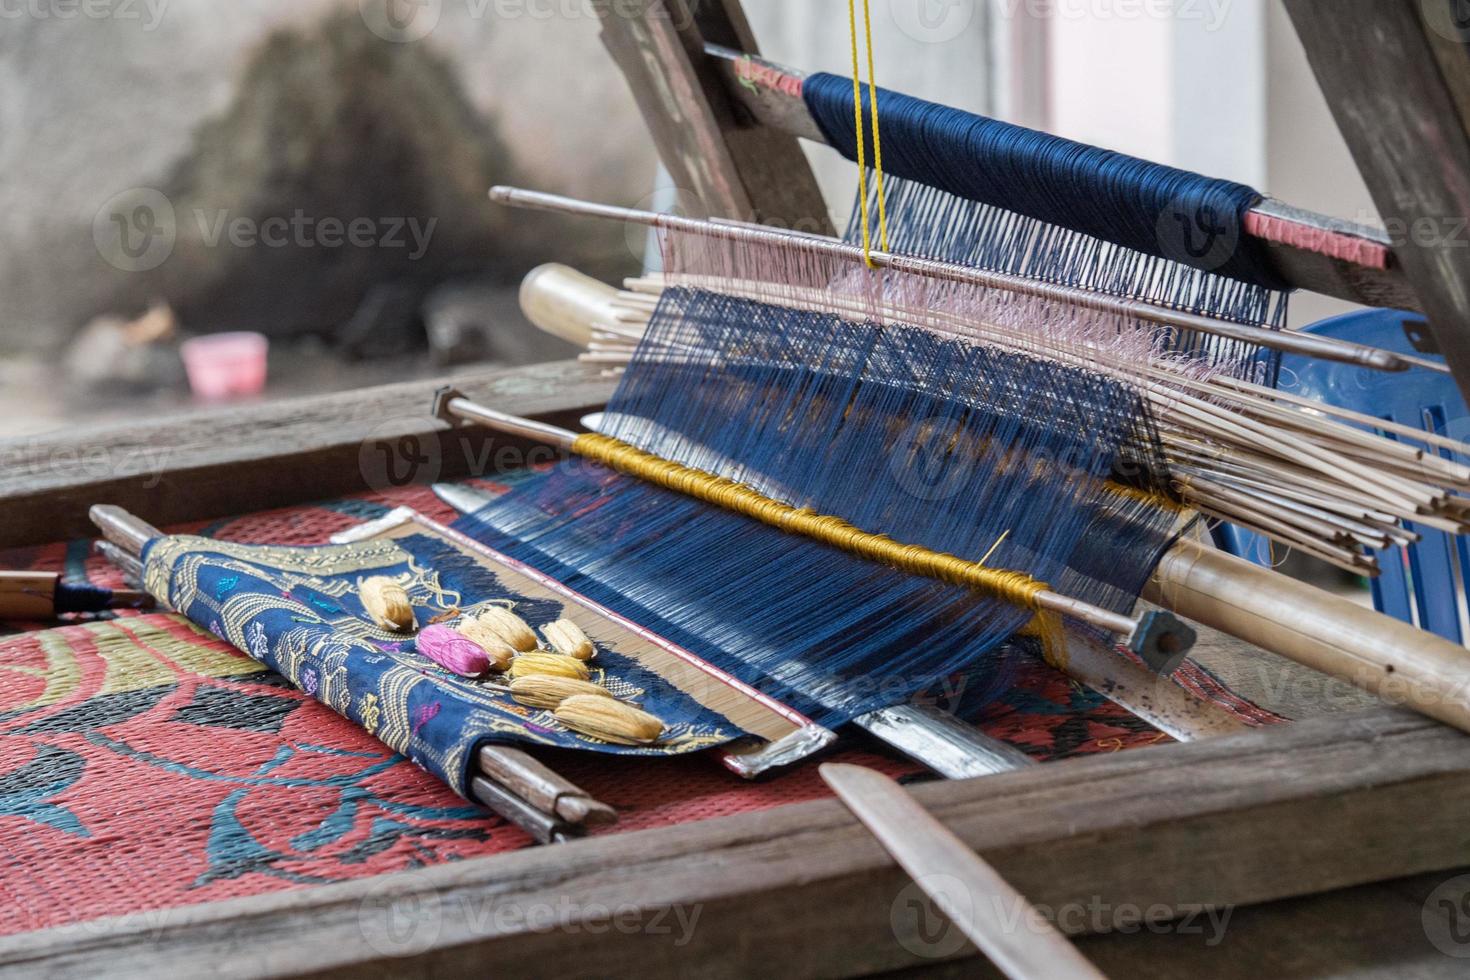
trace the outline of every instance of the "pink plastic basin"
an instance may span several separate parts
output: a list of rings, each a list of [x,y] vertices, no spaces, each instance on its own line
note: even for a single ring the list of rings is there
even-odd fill
[[[253,332],[227,332],[191,338],[181,345],[181,352],[191,389],[197,398],[212,401],[259,394],[263,390],[267,374],[268,339],[264,335]]]

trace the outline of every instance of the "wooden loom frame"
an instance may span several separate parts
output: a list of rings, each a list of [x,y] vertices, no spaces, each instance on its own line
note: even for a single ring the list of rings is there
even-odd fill
[[[346,971],[482,973],[489,964],[512,973],[575,963],[592,972],[739,974],[860,973],[924,964],[893,935],[889,914],[904,877],[839,804],[825,801],[680,826],[603,837],[383,877],[0,939],[0,971],[152,971],[198,968],[225,975]],[[1470,801],[1470,738],[1436,723],[1384,708],[1231,735],[1037,767],[985,779],[920,786],[915,794],[1038,904],[1247,905],[1344,888],[1362,922],[1406,892],[1373,882],[1470,865],[1470,835],[1462,818]],[[7,547],[93,534],[86,508],[110,501],[169,525],[367,490],[364,456],[377,442],[417,441],[423,462],[406,476],[420,482],[476,475],[479,462],[511,464],[532,446],[473,430],[448,430],[426,411],[436,380],[1,443],[0,496],[9,518],[0,540]],[[686,94],[700,93],[684,133],[706,150],[687,157],[700,169],[718,136],[734,168],[710,171],[732,202],[740,193],[763,214],[794,206],[739,163],[753,141],[677,33],[648,18],[608,23],[613,53],[649,49]],[[1374,95],[1370,83],[1332,75],[1333,44],[1380,29],[1374,64],[1434,45],[1410,0],[1286,0],[1297,23],[1322,28],[1307,46],[1341,118]],[[613,384],[590,367],[569,362],[455,378],[467,395],[517,414],[566,424],[606,401]],[[391,955],[362,941],[385,895],[433,915],[431,934]],[[1383,161],[1370,150],[1369,183],[1423,187],[1450,174],[1406,150]],[[697,905],[702,915],[689,943],[676,948],[668,935],[605,928],[608,910],[628,909],[646,926]],[[1417,244],[1402,269],[1421,297],[1459,294],[1447,273],[1449,259]],[[1440,76],[1441,100],[1401,107],[1470,146],[1451,82]],[[1470,336],[1465,320],[1441,320],[1433,298],[1424,301],[1437,337],[1463,383]],[[753,50],[737,3],[700,10],[705,36]],[[1350,142],[1400,147],[1407,134],[1365,130]],[[552,910],[550,918],[486,916],[487,906]],[[1435,89],[1432,71],[1414,75],[1415,91]],[[798,197],[812,189],[792,184],[781,193]]]

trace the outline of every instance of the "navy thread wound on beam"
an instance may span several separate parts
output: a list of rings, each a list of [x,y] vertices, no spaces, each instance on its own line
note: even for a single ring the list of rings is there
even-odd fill
[[[1248,186],[1150,162],[879,88],[879,112],[884,130],[884,172],[933,187],[963,199],[1003,209],[1142,253],[1277,292],[1290,287],[1275,271],[1264,246],[1244,233],[1243,217],[1263,196]],[[802,96],[829,143],[850,159],[857,160],[851,79],[819,72],[805,78]]]

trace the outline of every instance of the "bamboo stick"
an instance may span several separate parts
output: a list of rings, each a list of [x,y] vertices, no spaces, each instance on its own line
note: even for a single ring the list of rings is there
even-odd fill
[[[1273,488],[1249,479],[1222,473],[1209,474],[1186,466],[1176,466],[1174,470],[1203,477],[1234,489],[1251,489],[1263,500],[1286,506],[1295,504],[1307,507],[1312,511],[1330,515],[1342,521],[1353,536],[1366,536],[1402,544],[1416,543],[1421,537],[1396,525],[1374,521],[1371,515],[1344,513],[1338,502],[1288,488]],[[1377,547],[1389,547],[1388,542]]]
[[[1335,595],[1231,556],[1184,540],[1164,557],[1143,596],[1192,620],[1223,631],[1470,733],[1470,650]]]
[[[1356,551],[1340,548],[1334,549],[1317,541],[1295,534],[1292,529],[1265,515],[1253,515],[1256,520],[1271,531],[1270,538],[1288,549],[1300,551],[1354,574],[1372,576],[1378,574],[1378,566],[1375,558],[1367,557]],[[1191,505],[1203,515],[1222,521],[1233,521],[1234,517],[1214,508],[1207,502],[1196,501]]]
[[[1223,386],[1248,392],[1257,399],[1269,399],[1296,405],[1314,412],[1318,412],[1420,441],[1426,445],[1447,449],[1462,454],[1466,452],[1465,444],[1457,440],[1390,420],[1382,419],[1342,407],[1321,402],[1290,392],[1267,388],[1234,378],[1221,378],[1218,383]]]

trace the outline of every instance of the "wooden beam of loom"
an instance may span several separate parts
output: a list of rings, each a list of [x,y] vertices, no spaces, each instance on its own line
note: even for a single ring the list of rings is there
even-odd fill
[[[840,803],[831,800],[421,869],[405,874],[241,899],[0,939],[0,975],[193,972],[230,976],[308,972],[325,976],[452,975],[543,973],[552,964],[579,964],[602,975],[636,972],[645,976],[850,975],[931,962],[910,951],[927,949],[915,934],[895,935],[893,909],[908,879]],[[1443,726],[1381,708],[1221,738],[1073,760],[970,781],[920,785],[913,794],[1039,907],[1235,907],[1470,864],[1470,842],[1461,817],[1470,800],[1470,739]],[[1092,928],[1084,914],[1061,922],[1072,931]]]
[[[472,431],[450,432],[425,410],[443,379],[403,383],[257,405],[220,408],[172,418],[75,429],[56,434],[0,440],[0,549],[95,535],[86,512],[95,503],[116,504],[159,525],[216,518],[392,486],[485,475],[523,466],[532,443]],[[507,370],[484,371],[457,377],[455,382],[477,397],[497,398],[526,416],[572,424],[584,411],[604,404],[616,385],[592,367],[568,361]]]
[[[705,40],[756,50],[754,36],[737,0],[627,0],[602,11],[602,42],[623,73],[675,187],[686,193],[679,203],[685,212],[702,211],[698,216],[751,220],[821,234],[834,234],[827,207],[796,138],[762,124],[726,93],[715,66],[703,56]]]
[[[1470,398],[1470,233],[1464,224],[1470,213],[1470,27],[1470,23],[1456,24],[1454,0],[1286,0],[1286,7],[1329,104],[1384,221],[1402,224],[1404,235],[1394,251],[1420,299],[1438,349],[1445,355],[1463,394]]]

